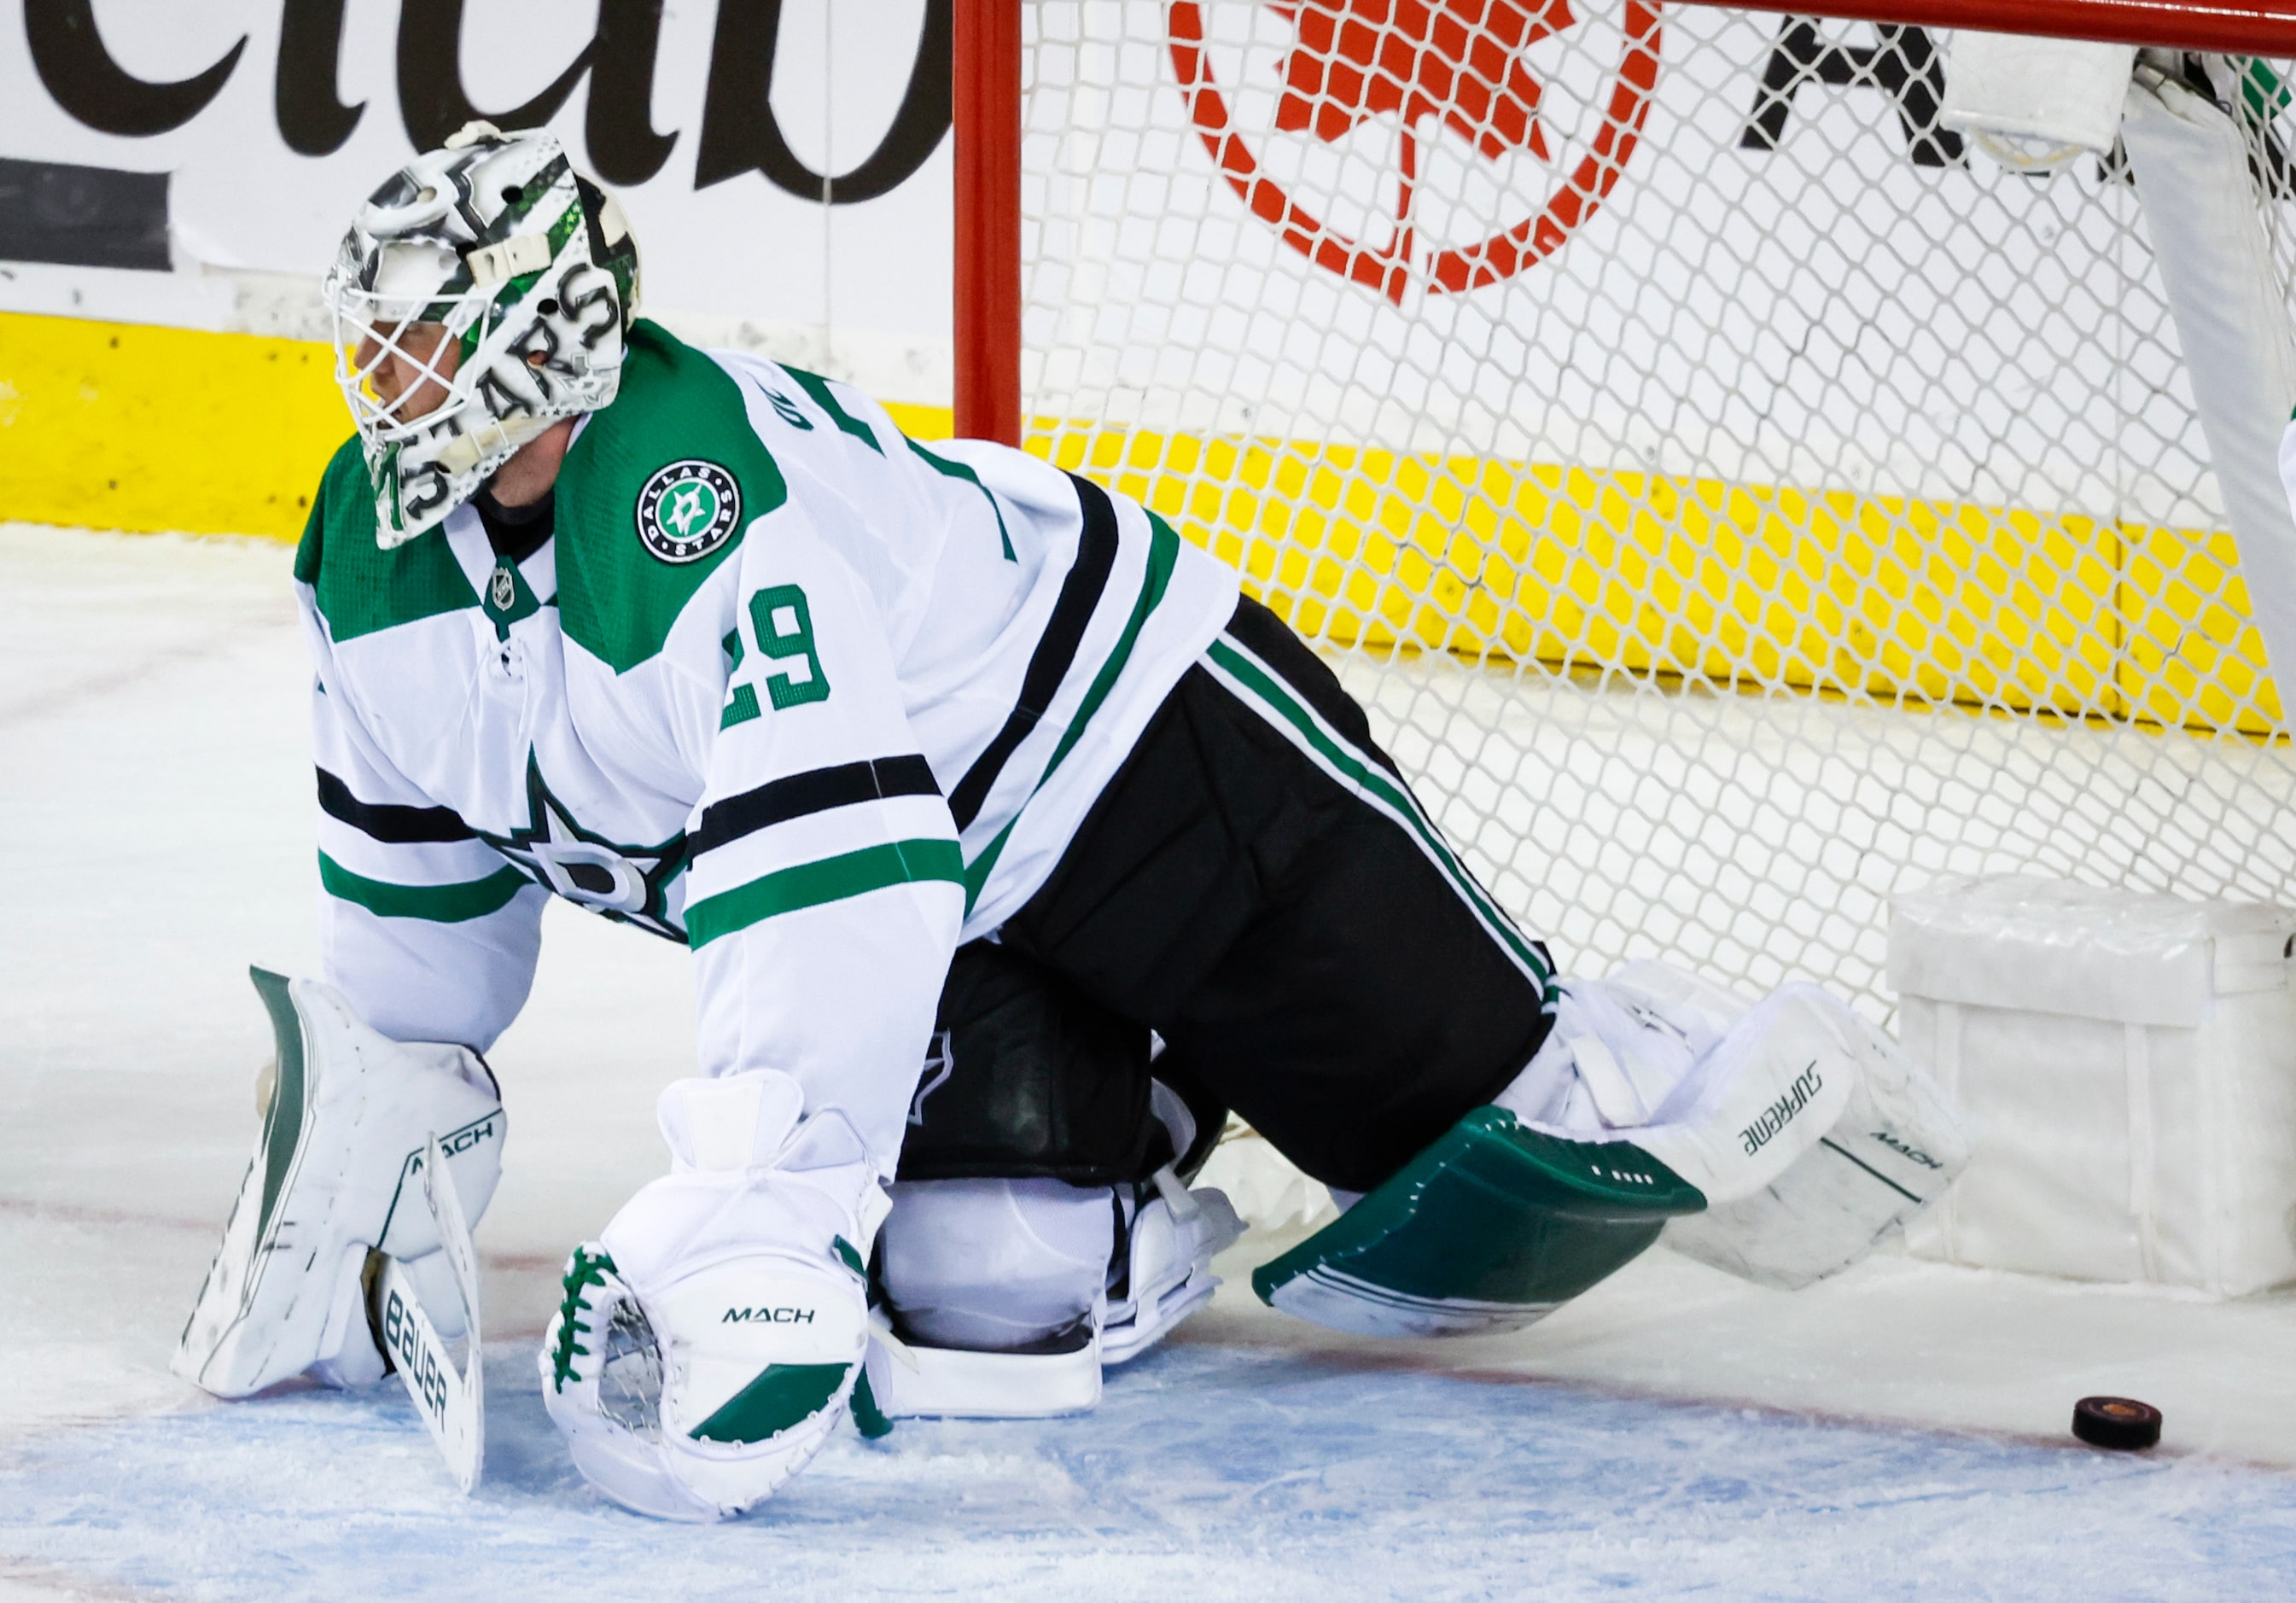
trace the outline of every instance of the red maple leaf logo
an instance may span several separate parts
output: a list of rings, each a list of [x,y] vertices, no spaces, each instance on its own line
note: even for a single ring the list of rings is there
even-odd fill
[[[1269,0],[1297,31],[1281,66],[1285,86],[1276,106],[1275,127],[1333,141],[1376,114],[1399,113],[1403,119],[1390,236],[1382,243],[1334,228],[1264,168],[1247,133],[1236,127],[1230,95],[1216,81],[1207,47],[1203,0],[1168,0],[1170,58],[1194,124],[1218,172],[1251,212],[1316,266],[1401,304],[1414,280],[1432,293],[1463,293],[1509,279],[1554,252],[1604,203],[1643,135],[1659,75],[1663,0],[1624,0],[1624,48],[1584,151],[1538,209],[1472,242],[1442,242],[1421,256],[1414,226],[1420,124],[1430,116],[1472,141],[1487,160],[1520,148],[1551,160],[1537,115],[1542,89],[1521,64],[1526,49],[1577,23],[1566,0]]]
[[[1334,141],[1370,117],[1399,111],[1407,130],[1425,117],[1439,116],[1444,126],[1472,142],[1484,158],[1496,160],[1510,149],[1527,149],[1543,160],[1551,154],[1537,114],[1543,90],[1522,64],[1527,47],[1572,26],[1577,19],[1562,0],[1275,0],[1276,9],[1297,25],[1297,41],[1283,61],[1284,92],[1276,109],[1275,127],[1289,133],[1310,129],[1322,141]]]

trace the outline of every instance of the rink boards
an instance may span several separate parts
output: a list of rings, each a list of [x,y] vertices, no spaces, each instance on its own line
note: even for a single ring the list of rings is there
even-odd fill
[[[1030,447],[1149,504],[1194,541],[1243,569],[1252,588],[1305,633],[1338,645],[1439,650],[1477,660],[1872,697],[2268,736],[2281,715],[2227,534],[1956,502],[1247,437],[1064,427],[1039,419]],[[330,347],[302,340],[0,312],[0,422],[13,460],[0,495],[0,518],[87,527],[299,538],[320,472],[347,431]],[[895,419],[917,439],[947,437],[946,408],[893,403]]]

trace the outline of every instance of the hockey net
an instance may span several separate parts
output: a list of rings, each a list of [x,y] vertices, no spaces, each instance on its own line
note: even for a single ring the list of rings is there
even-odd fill
[[[1757,987],[1814,978],[1886,1020],[1885,927],[1891,892],[1947,873],[2018,870],[2194,896],[2296,900],[2296,771],[2136,193],[2118,151],[2031,176],[2004,169],[1938,120],[1950,40],[1925,29],[1626,0],[1028,0],[1024,13],[1022,401],[1029,447],[1138,497],[1246,573],[1247,588],[1324,649],[1485,884],[1574,973],[1656,956]],[[2247,141],[2252,200],[2284,301],[2292,267],[2284,62],[2177,55],[2162,64],[2219,100]]]

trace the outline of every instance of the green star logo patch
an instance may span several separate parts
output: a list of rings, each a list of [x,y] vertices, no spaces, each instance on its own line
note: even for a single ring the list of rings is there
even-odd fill
[[[656,845],[632,845],[615,843],[584,827],[544,782],[535,756],[530,752],[527,777],[529,824],[506,836],[480,832],[482,838],[545,888],[591,911],[683,944],[688,939],[668,911],[668,890],[689,864],[685,838],[682,832]]]
[[[742,500],[739,487],[728,470],[706,459],[684,459],[661,467],[644,482],[637,499],[636,517],[638,537],[656,557],[676,565],[697,561],[723,546],[738,528]]]

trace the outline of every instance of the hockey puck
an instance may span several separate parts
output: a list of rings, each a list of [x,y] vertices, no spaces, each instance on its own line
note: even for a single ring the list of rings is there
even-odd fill
[[[2081,1398],[2074,1407],[2071,1431],[2081,1441],[2098,1447],[2120,1451],[2139,1451],[2157,1445],[2161,1436],[2162,1416],[2159,1410],[2136,1400],[2106,1396]]]

